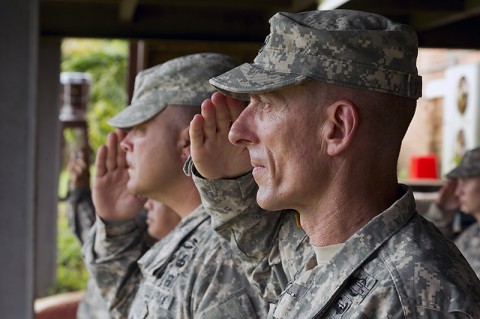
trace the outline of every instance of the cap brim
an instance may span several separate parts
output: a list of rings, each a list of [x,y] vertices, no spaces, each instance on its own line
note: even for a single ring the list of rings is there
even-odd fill
[[[162,106],[158,104],[140,104],[138,105],[131,105],[127,107],[122,111],[110,119],[107,123],[112,126],[117,128],[124,129],[130,128],[137,125],[141,124],[149,120],[162,111],[167,105]]]
[[[210,79],[210,84],[223,93],[239,99],[248,100],[248,94],[254,94],[277,90],[287,86],[296,85],[301,83],[308,79],[306,75],[286,73],[282,73],[277,71],[266,70],[257,65],[245,63],[219,76]]]
[[[459,165],[459,166],[455,168],[447,174],[447,178],[455,179],[462,178],[467,178],[475,176],[480,175],[480,168],[466,168]]]
[[[454,169],[448,173],[446,174],[447,178],[455,179],[459,179],[457,178],[462,177],[460,173],[460,170],[457,168]]]

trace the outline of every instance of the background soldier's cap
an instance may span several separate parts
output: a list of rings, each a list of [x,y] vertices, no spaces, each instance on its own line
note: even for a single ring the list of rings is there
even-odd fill
[[[466,152],[463,156],[459,165],[447,174],[447,177],[455,179],[459,178],[470,177],[477,175],[480,175],[480,147],[478,147],[473,149]]]
[[[300,13],[277,13],[270,19],[271,31],[255,59],[253,64],[244,64],[210,80],[211,84],[224,93],[241,99],[248,99],[247,94],[266,92],[301,83],[309,79],[313,79],[337,85],[386,93],[416,99],[421,96],[422,83],[416,67],[416,61],[418,49],[416,32],[409,26],[394,22],[380,15],[350,10],[332,10],[330,11],[312,11]]]
[[[204,100],[210,97],[215,90],[215,88],[209,84],[208,80],[233,68],[237,65],[230,57],[222,54],[212,53],[200,53],[173,59],[151,68],[139,72],[135,80],[135,85],[131,105],[126,108],[108,121],[109,125],[119,128],[129,128],[142,123],[152,118],[165,109],[167,105],[176,105],[195,106],[199,107]]]

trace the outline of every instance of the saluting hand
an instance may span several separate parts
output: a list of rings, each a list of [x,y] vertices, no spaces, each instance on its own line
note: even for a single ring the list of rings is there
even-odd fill
[[[201,115],[197,114],[191,122],[189,131],[191,142],[191,156],[197,170],[204,178],[211,179],[217,179],[234,178],[244,174],[252,169],[248,151],[245,147],[235,146],[228,139],[228,135],[231,125],[238,117],[245,107],[243,102],[224,95],[216,91],[210,99],[205,100],[202,104],[201,109]]]
[[[114,133],[109,133],[107,139],[107,146],[103,145],[98,149],[95,164],[95,172],[93,180],[92,199],[98,215],[105,220],[128,220],[133,219],[137,216],[146,200],[130,193],[127,189],[127,185],[129,178],[127,167],[125,151],[120,147],[120,143],[125,136],[124,132],[118,130]]]

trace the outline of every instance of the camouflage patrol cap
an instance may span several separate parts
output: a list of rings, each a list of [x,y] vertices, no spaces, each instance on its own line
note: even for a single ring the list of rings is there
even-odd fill
[[[374,91],[415,99],[421,96],[421,80],[416,67],[416,61],[418,49],[416,33],[411,27],[394,22],[380,15],[350,10],[333,10],[329,11],[312,11],[300,13],[277,13],[270,19],[271,31],[255,59],[253,64],[244,64],[210,80],[211,84],[224,93],[241,99],[249,99],[245,94],[267,92],[302,83],[307,80],[312,79],[337,85]]]
[[[447,174],[447,177],[455,179],[459,178],[470,177],[477,175],[480,175],[480,147],[478,147],[473,149],[466,152],[463,156],[459,165]]]
[[[108,121],[109,125],[119,128],[128,128],[145,122],[164,110],[169,105],[201,106],[199,105],[214,92],[215,88],[209,84],[208,80],[212,77],[220,74],[229,70],[237,65],[230,57],[222,54],[214,53],[200,53],[173,59],[151,68],[139,72],[135,80],[135,85],[131,105],[126,108]]]

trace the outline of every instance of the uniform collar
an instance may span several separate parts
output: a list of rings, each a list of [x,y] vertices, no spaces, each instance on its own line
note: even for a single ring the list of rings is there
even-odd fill
[[[144,254],[138,262],[140,268],[144,274],[151,275],[158,270],[166,266],[168,262],[182,244],[183,246],[189,238],[201,224],[210,219],[210,217],[206,212],[202,205],[200,205],[188,216],[180,221],[176,228],[169,233],[166,237],[159,241]]]
[[[322,266],[318,266],[302,275],[292,284],[286,289],[285,293],[300,298],[311,288],[322,287],[319,291],[309,291],[315,301],[315,307],[311,309],[303,309],[307,312],[303,314],[302,309],[297,309],[296,315],[300,317],[311,318],[315,317],[324,310],[329,303],[334,299],[338,292],[347,282],[347,281],[358,268],[387,241],[396,233],[412,218],[416,211],[416,206],[412,191],[406,185],[399,185],[403,195],[391,206],[386,210],[374,218],[346,241],[342,249],[335,254],[328,264]]]

